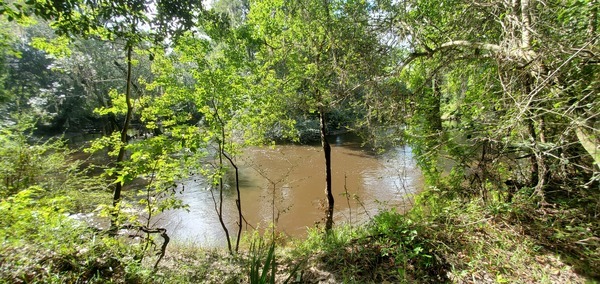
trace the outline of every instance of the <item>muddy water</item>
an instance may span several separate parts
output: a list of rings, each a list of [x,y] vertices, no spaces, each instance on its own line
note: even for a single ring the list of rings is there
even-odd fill
[[[246,149],[244,156],[237,159],[240,169],[240,184],[243,215],[248,224],[244,226],[247,231],[253,228],[266,228],[273,222],[279,232],[295,237],[303,237],[306,233],[306,228],[323,221],[326,202],[324,190],[325,182],[323,152],[319,145],[310,146],[302,145],[284,145],[273,148],[254,148]],[[350,222],[355,223],[365,222],[381,209],[394,207],[402,210],[410,206],[410,201],[407,195],[422,189],[422,177],[413,160],[409,149],[405,147],[393,149],[382,155],[374,155],[361,147],[353,136],[336,136],[329,139],[332,144],[332,160],[333,188],[335,200],[334,221],[338,224]],[[225,244],[224,234],[216,215],[212,196],[203,178],[189,179],[184,183],[185,189],[179,197],[189,205],[189,211],[181,210],[170,211],[160,216],[159,224],[167,227],[173,239],[192,242],[207,246],[220,246]],[[235,189],[231,186],[224,195],[225,219],[233,236],[236,230],[237,211],[235,207]]]

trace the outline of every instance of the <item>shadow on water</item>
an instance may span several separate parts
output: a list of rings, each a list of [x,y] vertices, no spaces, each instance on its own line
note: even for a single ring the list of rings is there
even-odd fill
[[[284,145],[273,147],[258,147],[245,149],[245,154],[237,159],[240,169],[240,184],[243,215],[249,224],[245,226],[246,231],[255,228],[266,228],[274,222],[278,231],[293,237],[305,237],[306,228],[314,226],[323,220],[326,201],[324,191],[325,186],[324,159],[320,144],[316,145]],[[350,134],[345,134],[328,137],[332,147],[332,168],[334,197],[336,198],[334,219],[337,224],[351,222],[355,224],[365,222],[383,208],[396,208],[401,211],[410,206],[410,195],[422,189],[423,183],[422,176],[413,159],[410,148],[402,147],[391,149],[380,155],[375,155],[368,149],[362,148],[360,138]],[[213,200],[205,179],[199,176],[184,182],[185,190],[179,197],[185,203],[189,205],[189,210],[174,210],[160,215],[156,220],[159,224],[168,228],[171,236],[176,240],[197,243],[204,246],[223,246],[226,242],[215,211]],[[233,184],[224,195],[224,217],[231,231],[235,231],[237,216]]]

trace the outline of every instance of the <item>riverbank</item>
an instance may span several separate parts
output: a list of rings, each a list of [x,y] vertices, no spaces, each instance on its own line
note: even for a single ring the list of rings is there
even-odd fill
[[[558,221],[566,221],[565,214],[572,214],[573,209],[559,204],[553,209],[529,206],[518,200],[512,203],[498,202],[484,204],[479,200],[437,200],[439,208],[422,203],[406,214],[384,212],[375,217],[371,223],[357,227],[337,227],[329,237],[324,237],[324,233],[313,229],[306,240],[276,244],[277,272],[276,283],[281,283],[291,275],[292,283],[598,283],[598,244],[593,227],[589,228],[587,241],[574,242],[581,235],[573,233],[560,236],[552,234],[562,228]],[[244,251],[237,257],[229,257],[223,251],[199,249],[189,245],[177,245],[171,249],[155,281],[187,283],[201,282],[208,283],[249,283],[249,263],[253,256]],[[572,222],[572,227],[583,229],[585,222],[581,220]],[[264,261],[267,257],[267,253],[264,249],[259,257]],[[570,246],[579,247],[580,251],[572,251]]]
[[[598,242],[591,236],[586,244],[570,243],[566,240],[575,236],[563,236],[563,242],[552,241],[552,236],[544,232],[559,230],[557,224],[545,223],[541,218],[559,220],[572,209],[558,207],[550,212],[545,208],[533,208],[517,202],[511,204],[499,202],[485,205],[475,199],[465,203],[456,200],[445,202],[444,207],[434,208],[422,204],[406,214],[385,212],[377,216],[371,224],[359,227],[338,227],[327,239],[318,231],[312,231],[307,239],[277,246],[278,280],[285,279],[298,262],[302,267],[291,277],[301,283],[533,283],[597,283],[598,277]],[[196,278],[197,269],[189,269],[188,273],[180,273],[177,263],[191,263],[185,259],[191,258],[180,247],[165,263],[164,276],[170,279],[174,276],[183,282],[205,279],[209,283],[223,283],[222,279],[229,279],[235,283],[248,280],[243,270],[237,271],[231,267],[245,263],[238,260],[226,261],[216,265],[213,260],[204,277]],[[574,252],[567,249],[568,245],[587,247],[584,251]],[[215,273],[222,273],[218,281],[211,282],[211,276]],[[536,218],[536,221],[524,221],[525,217]],[[227,257],[216,257],[222,261]],[[575,227],[584,224],[574,223]]]
[[[415,207],[404,215],[391,211],[378,213],[370,223],[360,226],[337,226],[327,238],[322,231],[311,228],[305,240],[288,240],[256,235],[244,241],[239,253],[232,257],[223,249],[209,249],[190,243],[171,243],[157,268],[152,269],[158,257],[149,255],[142,259],[135,257],[142,247],[135,245],[135,240],[125,237],[115,239],[101,232],[91,231],[50,208],[40,206],[35,211],[21,209],[29,202],[25,196],[17,196],[9,209],[5,200],[0,208],[7,227],[3,230],[0,269],[0,283],[266,283],[251,281],[251,274],[270,275],[274,266],[263,267],[269,259],[269,244],[275,243],[275,283],[284,283],[289,276],[291,283],[597,283],[599,275],[599,259],[598,224],[588,210],[593,210],[593,200],[587,203],[575,196],[570,197],[571,202],[561,199],[549,200],[552,206],[534,206],[525,198],[529,192],[525,190],[516,194],[511,202],[491,201],[484,203],[479,199],[444,199],[426,192],[420,194]]]

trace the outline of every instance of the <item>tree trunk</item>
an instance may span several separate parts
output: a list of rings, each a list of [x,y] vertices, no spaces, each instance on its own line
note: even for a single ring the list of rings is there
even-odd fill
[[[223,229],[226,236],[229,251],[232,256],[233,252],[229,232],[223,218],[223,201],[224,183],[223,174],[224,173],[220,172],[219,183],[219,199],[218,208],[213,194],[213,200],[215,204],[215,209],[217,212],[219,221]],[[223,169],[223,157],[224,141],[219,141],[219,170],[222,171]],[[212,190],[211,193],[212,195]]]
[[[235,181],[237,197],[236,201],[236,205],[238,212],[238,231],[236,240],[235,251],[237,253],[239,249],[240,239],[241,241],[241,235],[243,227],[243,217],[241,205],[241,193],[239,183],[239,171],[238,167],[231,157],[228,155],[223,151],[223,154],[229,162],[234,168],[235,172]]]
[[[121,144],[119,147],[119,151],[116,162],[117,172],[119,175],[123,168],[122,163],[125,157],[125,149],[128,142],[127,133],[133,114],[133,106],[131,100],[132,60],[132,45],[128,43],[127,50],[127,73],[125,98],[127,106],[126,116],[121,132]],[[117,228],[118,214],[118,206],[120,202],[123,183],[121,182],[116,182],[114,190],[113,201],[113,210],[110,229],[112,232],[116,232]]]
[[[324,150],[326,171],[326,194],[328,203],[328,207],[326,213],[326,232],[329,233],[333,226],[334,200],[332,192],[332,186],[331,163],[331,148],[326,138],[325,125],[325,117],[324,110],[322,108],[319,110],[320,128],[320,137],[323,150]]]
[[[529,51],[530,47],[531,40],[530,31],[531,28],[529,11],[530,7],[530,5],[529,0],[521,0],[521,36],[521,45],[522,49],[526,52]],[[529,60],[531,59],[530,57]]]
[[[538,145],[536,153],[538,165],[538,183],[536,184],[535,191],[542,199],[542,204],[545,203],[545,195],[543,191],[544,187],[548,182],[550,177],[550,173],[548,170],[546,163],[545,155],[544,151],[547,151],[547,149],[540,149]],[[543,118],[540,118],[538,122],[539,127],[538,132],[539,140],[543,146],[546,142],[545,133],[545,124]]]
[[[527,118],[527,125],[529,137],[531,144],[532,153],[530,158],[531,168],[530,186],[534,188],[534,194],[541,198],[540,204],[546,204],[543,189],[547,182],[547,176],[548,170],[546,166],[543,150],[538,142],[545,143],[544,123],[542,118],[539,121],[539,130],[536,132],[534,119],[530,117],[531,118]],[[524,83],[524,93],[528,96],[533,96],[533,90],[532,85],[533,79],[530,75],[526,75]],[[531,115],[535,117],[535,114]]]
[[[223,197],[224,185],[223,172],[224,168],[223,157],[225,157],[234,167],[236,171],[236,187],[238,195],[236,202],[239,214],[239,229],[237,237],[235,252],[239,251],[238,250],[242,226],[241,218],[242,220],[240,199],[239,180],[238,169],[231,158],[225,153],[225,143],[226,139],[225,130],[225,124],[219,114],[219,109],[214,99],[212,102],[214,109],[214,114],[220,126],[220,140],[218,144],[219,166],[220,173],[219,188],[219,203],[218,208],[213,194],[213,200],[215,204],[215,209],[218,214],[219,221],[225,233],[227,239],[228,249],[231,255],[233,255],[232,245],[229,232],[223,218]]]
[[[442,97],[441,84],[439,79],[436,75],[432,81],[433,87],[433,92],[431,109],[430,114],[431,129],[438,135],[443,129],[442,125],[441,110],[441,99]]]
[[[536,133],[534,124],[533,120],[529,119],[527,121],[527,126],[529,134],[532,144],[532,153],[530,157],[530,162],[531,172],[529,185],[532,187],[536,186],[538,182],[539,171],[537,157],[535,148],[537,147],[535,142],[536,138]]]
[[[588,24],[588,36],[591,40],[596,34],[596,29],[598,18],[598,6],[594,5],[594,1],[591,1],[587,4],[592,7],[590,12],[590,16]]]

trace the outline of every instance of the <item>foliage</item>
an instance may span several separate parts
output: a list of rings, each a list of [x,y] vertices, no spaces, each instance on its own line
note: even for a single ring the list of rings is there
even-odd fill
[[[354,128],[366,133],[373,147],[409,143],[428,184],[416,198],[416,205],[407,215],[383,211],[367,227],[341,227],[325,235],[314,229],[293,254],[304,256],[314,255],[323,266],[340,274],[344,282],[388,281],[393,282],[436,281],[557,282],[578,281],[570,269],[598,278],[599,254],[597,211],[599,124],[598,1],[570,0],[560,2],[432,0],[408,1],[216,0],[212,11],[202,10],[201,1],[0,1],[0,125],[0,216],[2,248],[1,278],[6,282],[145,281],[157,280],[143,265],[155,238],[150,235],[153,216],[168,209],[185,207],[175,197],[180,180],[199,171],[210,179],[215,205],[224,229],[222,199],[228,170],[238,174],[236,158],[247,145],[273,144],[273,138],[319,137],[327,154],[326,131]],[[86,207],[83,197],[106,199],[106,178],[114,185],[113,205],[101,205],[116,227],[139,228],[140,242],[106,237],[64,216],[69,212]],[[99,180],[90,176],[61,139],[43,139],[33,134],[96,131],[105,135],[92,143],[89,151],[114,158]],[[249,259],[235,258],[248,267],[249,282],[274,282],[283,262],[295,262],[278,256],[275,243],[252,242]],[[210,267],[202,263],[200,271],[181,281],[197,281]],[[243,217],[238,188],[238,250]],[[121,197],[121,187],[136,183],[141,186]],[[329,185],[329,222],[333,222],[333,196]],[[37,122],[22,114],[34,112]],[[232,272],[232,279],[244,278]]]
[[[600,238],[599,234],[600,224],[595,217],[597,210],[598,190],[591,190],[587,192],[575,192],[570,195],[564,195],[559,192],[548,195],[548,199],[556,206],[550,209],[541,208],[530,203],[531,189],[523,189],[516,193],[513,204],[507,209],[500,211],[503,217],[507,218],[516,225],[523,227],[525,232],[541,246],[552,251],[558,251],[565,262],[573,266],[578,273],[597,279],[600,277],[600,272],[597,268],[600,263]]]
[[[379,282],[387,281],[395,283],[409,283],[416,278],[425,283],[436,283],[444,279],[445,263],[435,255],[435,246],[422,235],[421,224],[395,212],[381,212],[369,225],[358,227],[341,226],[334,229],[331,234],[325,235],[318,231],[310,231],[307,239],[295,245],[296,249],[292,252],[292,256],[298,255],[304,257],[315,255],[319,261],[323,263],[325,269],[334,273],[345,282],[352,283]]]
[[[139,249],[139,247],[116,243],[112,239],[98,234],[84,223],[73,219],[68,216],[79,208],[83,200],[76,200],[73,196],[84,195],[81,199],[89,200],[85,194],[102,188],[96,188],[103,184],[100,180],[88,177],[84,171],[80,169],[80,162],[72,161],[70,157],[72,153],[61,140],[51,140],[41,143],[33,143],[31,133],[33,122],[22,116],[19,124],[3,127],[0,137],[2,144],[3,179],[9,183],[3,185],[0,197],[0,238],[3,244],[1,251],[3,258],[0,268],[1,281],[16,283],[47,282],[56,283],[69,282],[81,279],[96,281],[101,278],[125,279],[137,276],[127,274],[124,268],[129,266],[126,256]],[[137,265],[132,260],[130,265]]]
[[[319,134],[325,160],[327,209],[325,225],[328,233],[333,226],[334,198],[332,193],[331,160],[331,148],[326,138],[329,115],[341,105],[352,106],[345,102],[361,96],[358,89],[363,90],[362,86],[380,74],[378,53],[372,51],[380,49],[377,35],[369,26],[369,15],[377,12],[372,6],[363,1],[276,1],[267,0],[251,2],[247,23],[253,28],[253,36],[265,43],[256,55],[258,70],[265,77],[260,81],[263,85],[274,84],[277,92],[284,94],[288,105],[283,107],[294,110],[295,115],[313,115],[319,119]]]
[[[28,188],[35,186],[53,195],[60,195],[72,190],[85,191],[95,187],[102,187],[101,183],[97,180],[87,177],[84,171],[80,169],[81,162],[71,160],[69,156],[74,152],[67,147],[64,141],[57,139],[47,139],[37,138],[31,134],[35,125],[29,117],[23,115],[16,118],[17,124],[1,127],[0,132],[0,162],[2,166],[0,172],[0,178],[3,182],[0,186],[0,196],[8,197]]]
[[[378,215],[374,218],[372,227],[370,229],[370,234],[376,237],[374,239],[380,238],[385,240],[381,250],[383,256],[391,255],[400,263],[404,263],[405,267],[407,262],[412,262],[412,265],[426,268],[435,266],[435,261],[432,250],[432,245],[430,244],[419,235],[422,229],[415,225],[412,220],[404,216],[393,211],[387,211]],[[440,274],[438,271],[431,274],[436,275]]]
[[[185,147],[190,154],[202,157],[212,155],[213,161],[198,161],[199,172],[211,180],[211,190],[218,192],[218,197],[213,195],[218,216],[227,235],[230,251],[234,252],[229,239],[229,232],[222,218],[222,200],[225,173],[230,166],[237,171],[235,158],[243,146],[269,143],[266,133],[272,125],[279,124],[282,136],[290,136],[288,129],[293,122],[283,116],[277,95],[267,93],[271,90],[262,86],[253,84],[258,78],[252,72],[254,67],[246,52],[253,48],[245,27],[228,30],[222,28],[228,23],[217,16],[216,20],[199,26],[207,35],[200,37],[192,33],[180,36],[177,48],[170,55],[158,49],[155,54],[153,69],[157,78],[146,85],[148,90],[162,90],[162,94],[148,100],[148,108],[142,111],[142,120],[150,127],[155,127],[160,122],[164,128],[173,128],[173,134],[185,135]],[[237,205],[239,213],[237,237],[235,251],[239,246],[242,221],[241,202],[238,197]],[[237,185],[237,180],[231,184]]]
[[[111,89],[122,90],[121,78],[123,73],[117,63],[120,52],[114,49],[122,48],[120,43],[109,43],[96,40],[72,39],[62,36],[56,36],[46,22],[41,21],[35,24],[22,28],[21,44],[16,44],[12,47],[20,55],[9,57],[11,64],[6,67],[8,75],[4,84],[7,93],[13,98],[3,105],[9,111],[22,111],[33,112],[37,119],[37,132],[52,135],[64,132],[84,134],[89,133],[110,133],[116,126],[118,116],[100,117],[92,111],[96,108],[107,107],[112,104],[112,100],[108,95]]]
[[[60,283],[82,281],[97,283],[109,281],[116,283],[126,283],[138,282],[144,275],[144,269],[130,256],[140,253],[141,247],[129,243],[121,242],[88,228],[86,224],[68,217],[68,204],[72,201],[68,196],[54,197],[45,197],[48,193],[36,185],[0,201],[1,224],[0,237],[3,241],[2,250],[3,260],[0,266],[0,281],[10,283]]]
[[[245,264],[236,259],[232,259],[229,253],[217,248],[210,248],[202,247],[198,244],[186,243],[175,243],[169,247],[169,251],[161,265],[160,270],[147,282],[164,283],[212,283],[216,284],[221,283],[240,283],[244,275],[242,268]]]
[[[262,242],[262,238],[257,241],[251,244],[250,248],[249,253],[251,257],[250,261],[249,274],[249,283],[275,283],[276,264],[275,251],[275,243],[273,242],[269,245],[265,246]],[[268,252],[264,253],[266,247],[268,247]],[[264,256],[264,260],[262,259]]]
[[[475,279],[475,281],[522,282],[581,282],[578,272],[591,278],[597,277],[595,269],[590,269],[594,264],[597,252],[593,252],[597,246],[594,242],[578,245],[577,240],[586,238],[581,233],[591,229],[589,219],[570,219],[572,228],[580,228],[573,231],[573,235],[567,233],[563,242],[558,243],[550,236],[555,232],[563,232],[562,217],[573,209],[563,206],[550,212],[533,204],[527,199],[532,195],[533,189],[524,189],[516,194],[512,202],[506,202],[500,197],[486,203],[477,198],[453,198],[445,197],[438,192],[431,193],[424,199],[443,199],[444,203],[422,200],[411,212],[408,217],[422,225],[421,235],[434,246],[434,250],[447,264],[447,274],[449,279],[454,282],[464,279]],[[573,260],[572,253],[579,254],[586,254],[582,263]],[[578,246],[584,250],[573,250],[571,246]],[[542,216],[540,211],[546,211],[544,215],[549,214],[548,218]],[[591,235],[587,235],[589,241],[595,238]],[[435,209],[425,204],[435,204]],[[435,210],[422,210],[424,208]]]
[[[582,283],[584,278],[577,273],[593,279],[597,276],[596,265],[598,250],[596,222],[592,221],[590,213],[594,210],[592,204],[583,212],[565,204],[555,210],[545,210],[545,215],[540,215],[539,208],[534,208],[529,201],[522,199],[532,194],[531,190],[519,192],[512,203],[507,203],[500,198],[486,204],[477,199],[464,199],[442,195],[440,191],[420,196],[420,200],[410,212],[402,214],[392,211],[381,212],[365,227],[338,227],[326,238],[319,232],[309,233],[307,239],[294,244],[290,257],[309,256],[313,259],[307,266],[315,266],[330,272],[347,283],[378,283],[386,281],[394,283],[487,282],[568,283]]]
[[[249,245],[247,253],[241,260],[244,262],[245,268],[244,272],[247,277],[247,283],[289,283],[293,280],[298,281],[296,277],[298,273],[306,264],[302,257],[294,259],[287,258],[282,249],[285,249],[282,243],[286,238],[282,235],[278,235],[274,230],[274,226],[269,230],[265,230],[262,234],[256,231],[246,236],[244,242]]]
[[[589,96],[598,92],[596,76],[597,66],[584,50],[596,50],[598,39],[591,31],[597,30],[597,3],[586,6],[544,6],[522,1],[515,8],[502,1],[496,1],[487,5],[477,5],[472,9],[462,9],[471,3],[457,1],[417,1],[408,5],[391,5],[389,12],[401,22],[398,34],[409,46],[401,46],[403,59],[398,74],[409,90],[407,95],[412,103],[409,117],[398,120],[407,124],[408,142],[414,145],[419,162],[432,186],[444,187],[443,174],[448,172],[448,165],[458,169],[453,181],[446,179],[461,194],[479,194],[486,198],[490,189],[504,188],[505,182],[533,187],[541,202],[545,203],[544,192],[573,186],[565,184],[566,176],[577,177],[578,186],[595,184],[593,175],[597,175],[594,150],[599,143],[593,133],[598,131],[595,121],[598,105]],[[576,32],[557,36],[549,31],[565,31],[565,22],[561,15],[566,15],[570,24],[580,25]],[[566,46],[565,37],[574,39]],[[431,8],[444,5],[442,10]]]

